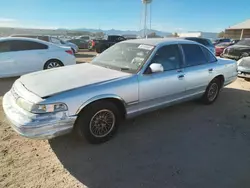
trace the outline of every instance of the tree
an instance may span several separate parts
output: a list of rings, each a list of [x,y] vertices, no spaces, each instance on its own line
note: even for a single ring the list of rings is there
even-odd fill
[[[157,36],[155,32],[153,32],[149,34],[148,35],[149,38],[153,38]]]
[[[222,31],[218,34],[218,38],[224,38],[225,37],[225,33],[226,32]]]
[[[179,37],[178,33],[175,32],[173,35],[175,37]]]
[[[104,37],[105,34],[102,32],[96,32],[95,35],[97,38],[101,38]]]

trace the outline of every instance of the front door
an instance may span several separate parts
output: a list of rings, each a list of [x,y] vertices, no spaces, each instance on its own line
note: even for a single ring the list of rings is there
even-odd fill
[[[182,60],[182,56],[179,49],[178,45],[167,45],[160,48],[156,53],[150,64],[157,63],[162,65],[164,70],[163,72],[142,74],[138,76],[139,86],[139,98],[140,106],[141,110],[161,106],[174,101],[182,97],[185,93],[185,87],[184,74],[181,68]]]

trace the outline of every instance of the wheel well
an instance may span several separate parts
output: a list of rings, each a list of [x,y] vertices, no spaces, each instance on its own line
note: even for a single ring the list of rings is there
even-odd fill
[[[105,99],[100,99],[92,102],[88,104],[82,109],[81,110],[78,114],[84,110],[84,109],[90,105],[94,104],[95,102],[106,101],[113,102],[111,103],[115,104],[119,111],[120,111],[122,119],[125,119],[126,115],[126,110],[124,104],[121,100],[114,98],[103,98]]]
[[[223,87],[225,79],[223,75],[219,75],[217,76],[213,79],[217,79],[220,80],[221,86],[222,87]]]
[[[50,59],[47,61],[46,62],[44,65],[43,69],[47,68],[46,67],[46,64],[52,61],[55,61],[60,62],[64,67],[64,64],[62,63],[63,62],[58,59]]]

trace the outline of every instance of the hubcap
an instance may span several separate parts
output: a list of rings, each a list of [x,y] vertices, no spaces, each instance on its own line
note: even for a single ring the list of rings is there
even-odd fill
[[[49,69],[57,67],[60,67],[60,64],[57,62],[50,62],[47,67]]]
[[[209,101],[213,101],[216,97],[218,93],[218,85],[215,83],[213,83],[210,87],[208,93],[208,99]]]
[[[109,110],[105,109],[98,111],[92,118],[90,122],[90,130],[91,134],[95,136],[96,137],[104,137],[110,133],[112,131],[115,124],[115,116],[113,112]]]

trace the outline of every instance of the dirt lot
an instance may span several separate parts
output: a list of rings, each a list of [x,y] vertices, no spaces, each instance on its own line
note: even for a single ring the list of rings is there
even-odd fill
[[[100,145],[90,145],[84,142],[78,142],[73,139],[71,134],[48,141],[26,139],[16,134],[10,127],[5,118],[1,106],[0,113],[0,187],[54,187],[71,188],[75,187],[104,188],[132,188],[136,187],[175,188],[250,188],[250,171],[250,83],[238,78],[236,82],[224,89],[215,104],[209,106],[205,106],[196,102],[190,102],[147,114],[126,122],[121,126],[118,135],[110,142]],[[0,84],[0,103],[4,93],[8,90],[15,79],[1,79]],[[81,53],[78,61],[85,61],[86,56],[90,59],[93,54]]]

